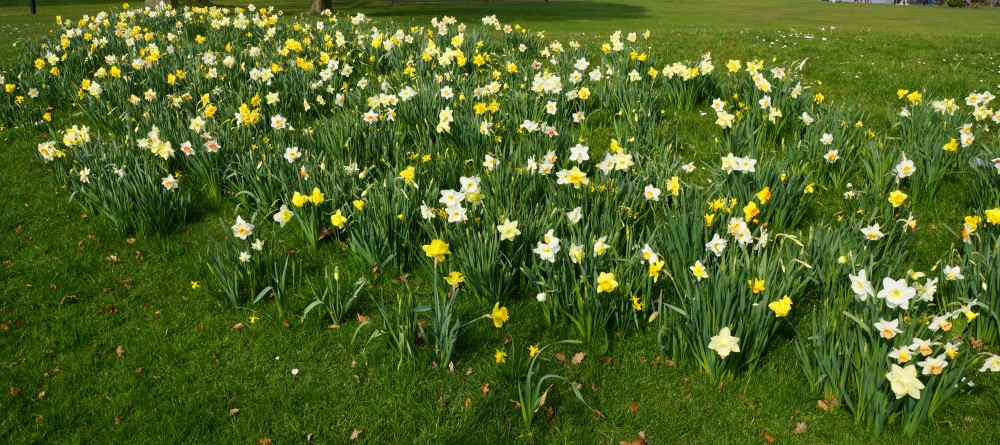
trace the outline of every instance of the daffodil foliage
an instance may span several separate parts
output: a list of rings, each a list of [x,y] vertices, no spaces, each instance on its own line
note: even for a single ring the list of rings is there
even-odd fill
[[[875,431],[901,413],[908,434],[960,388],[972,368],[1000,371],[996,356],[977,355],[974,345],[998,343],[1000,151],[984,142],[1000,122],[990,91],[973,92],[964,99],[932,99],[919,90],[900,89],[889,127],[872,126],[853,104],[832,104],[819,88],[799,75],[804,64],[753,59],[716,62],[711,52],[687,61],[649,46],[650,33],[620,32],[587,42],[555,40],[491,16],[469,25],[446,16],[418,26],[339,15],[285,18],[271,8],[116,9],[76,20],[59,18],[52,34],[29,43],[21,60],[0,74],[0,120],[46,128],[51,138],[37,145],[38,160],[84,209],[125,233],[166,234],[185,223],[192,207],[212,211],[223,199],[237,203],[240,213],[224,223],[227,239],[214,242],[204,262],[221,295],[234,306],[274,301],[281,313],[302,277],[293,257],[276,239],[307,250],[340,243],[377,270],[414,272],[434,281],[435,298],[426,307],[408,290],[394,302],[377,302],[382,318],[368,322],[402,363],[418,355],[417,338],[431,342],[442,367],[454,357],[461,320],[491,319],[496,329],[523,316],[505,307],[516,298],[529,300],[540,322],[587,340],[606,341],[615,330],[657,336],[662,353],[690,360],[716,381],[751,372],[778,340],[795,335],[788,319],[812,318],[796,335],[797,351],[816,392],[838,398]],[[974,206],[954,237],[962,252],[941,252],[942,261],[929,271],[911,271],[909,254],[920,229],[915,203],[932,204],[942,180],[967,174]],[[692,147],[670,119],[680,111],[699,114],[716,133],[705,146]],[[316,286],[316,301],[337,324],[361,290],[344,300],[335,281]],[[489,314],[461,314],[454,301],[460,293],[495,309]]]

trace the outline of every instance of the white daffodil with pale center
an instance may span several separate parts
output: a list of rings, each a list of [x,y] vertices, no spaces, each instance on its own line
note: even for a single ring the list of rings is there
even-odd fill
[[[905,279],[896,280],[886,277],[883,281],[883,289],[877,294],[877,298],[885,300],[887,307],[892,308],[900,308],[904,310],[909,310],[909,302],[916,294],[916,290],[908,285]]]
[[[912,365],[907,366],[903,368],[895,364],[893,364],[890,372],[885,375],[890,384],[891,388],[897,399],[901,398],[907,395],[918,400],[920,399],[920,392],[925,386],[917,377],[916,367]]]
[[[505,219],[502,223],[497,226],[497,229],[500,234],[500,240],[512,240],[521,233],[518,229],[518,221],[510,221],[509,219]]]
[[[740,352],[739,343],[739,338],[731,335],[730,329],[728,326],[721,329],[718,335],[711,337],[711,340],[708,346],[710,349],[715,351],[719,354],[721,358],[726,358],[731,353],[736,352]]]

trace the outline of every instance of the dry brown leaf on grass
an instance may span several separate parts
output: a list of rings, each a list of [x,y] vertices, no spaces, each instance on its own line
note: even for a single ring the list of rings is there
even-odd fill
[[[839,400],[835,397],[828,397],[828,398],[817,401],[817,408],[823,411],[827,411],[831,410],[840,406]]]
[[[117,356],[117,357],[121,358],[123,356],[124,352],[123,346],[119,345],[116,349],[115,352]]]
[[[793,430],[792,433],[795,435],[799,435],[804,434],[807,430],[807,424],[804,422],[799,422]]]
[[[480,388],[481,394],[482,392],[483,397],[486,397],[490,391],[490,386],[488,382],[487,383],[483,383]]]
[[[363,432],[363,430],[358,429],[354,429],[351,434],[350,436],[350,440],[357,440],[359,437]]]
[[[586,355],[584,352],[578,352],[573,356],[572,360],[572,364],[581,364],[584,359]]]
[[[769,443],[773,443],[777,440],[774,437],[769,434],[765,433],[759,433],[758,432],[757,437],[764,440]]]
[[[229,410],[229,416],[233,416],[237,415],[240,411],[240,409],[236,408],[234,408]]]
[[[565,354],[561,352],[556,354],[555,353],[555,357],[558,361],[562,362],[565,362],[566,358]]]
[[[633,413],[637,411],[639,407],[638,403],[634,402],[632,402],[629,407],[629,412]]]
[[[241,322],[242,323],[238,323],[233,326],[233,329],[242,329],[248,326],[246,324]]]

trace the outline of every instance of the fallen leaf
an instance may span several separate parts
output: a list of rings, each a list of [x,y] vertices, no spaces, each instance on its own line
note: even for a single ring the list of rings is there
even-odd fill
[[[272,440],[269,438],[259,438],[258,441],[258,443],[263,445],[267,445],[272,443]]]
[[[351,434],[350,436],[350,440],[357,440],[359,437],[363,432],[363,430],[358,429],[354,429]]]
[[[448,365],[448,371],[454,373],[455,371],[454,363],[451,360]]]
[[[464,405],[466,409],[470,409],[472,404],[471,398],[466,398],[464,402]]]
[[[437,401],[438,404],[443,407],[447,405],[447,403],[444,398],[443,396],[443,392],[439,395],[439,399]]]
[[[833,409],[839,407],[840,403],[836,397],[831,396],[825,399],[817,401],[817,408],[823,411],[828,411]]]
[[[465,376],[468,376],[472,374],[473,373],[473,369],[471,368],[472,367],[468,368],[465,374]]]
[[[638,410],[639,406],[636,402],[632,402],[629,407],[629,411],[632,413],[636,412]]]
[[[490,386],[488,382],[487,383],[483,383],[480,388],[481,394],[482,392],[483,397],[486,397],[490,391]]]
[[[369,319],[369,317],[364,316],[360,314],[357,314],[357,319],[358,323],[364,323],[368,321]]]
[[[800,435],[806,432],[807,430],[807,424],[804,422],[799,422],[793,430],[792,433],[795,435]]]
[[[135,243],[136,241],[136,239],[134,238],[128,238],[127,240],[126,238],[126,243],[130,245]]]
[[[119,280],[119,283],[127,290],[131,290],[134,279],[132,278],[128,278],[123,280]]]
[[[595,415],[603,419],[607,417],[600,411],[595,409],[593,411]]]
[[[645,445],[647,444],[646,440],[641,437],[636,438],[630,441],[621,441],[620,440],[619,445]]]
[[[46,393],[45,391],[41,391],[38,395],[36,399],[39,400],[45,397]]]
[[[11,386],[10,389],[10,393],[12,396],[16,396],[20,394],[21,393],[21,389],[17,387]]]
[[[22,225],[18,225],[15,229],[16,234],[21,234],[23,229],[22,230]]]
[[[237,415],[240,411],[240,409],[236,408],[232,408],[234,409],[229,410],[229,416],[233,416]]]
[[[328,326],[327,329],[335,330],[340,328],[340,325],[338,324],[332,324]]]
[[[247,327],[247,325],[246,324],[241,322],[242,323],[238,323],[233,326],[233,329],[242,329]]]
[[[552,421],[554,417],[554,412],[553,408],[550,404],[546,409],[545,411],[547,420]]]
[[[769,443],[773,443],[775,442],[775,438],[769,434],[765,433],[760,433],[756,436],[758,437],[762,439],[763,439]]]
[[[980,340],[973,337],[971,337],[970,340],[972,346],[974,350],[979,350],[983,348],[984,346],[984,342]]]
[[[560,353],[555,354],[555,358],[559,361],[561,362],[565,362],[566,358],[564,353],[560,352]]]
[[[114,421],[115,425],[119,425],[122,423],[123,419],[123,417],[121,416],[115,416]]]
[[[611,357],[604,357],[600,359],[601,362],[606,365],[610,364],[613,362],[613,358]]]
[[[106,260],[111,262],[114,263],[118,263],[120,262],[119,258],[115,255],[108,255],[110,256],[106,257]]]
[[[115,352],[117,356],[117,357],[121,358],[123,356],[124,352],[123,346],[119,345],[116,349]]]
[[[573,356],[572,360],[572,364],[581,364],[584,359],[586,355],[584,352],[578,352]]]
[[[282,326],[286,328],[290,327],[290,322],[289,324],[288,320],[283,320],[282,322]]]

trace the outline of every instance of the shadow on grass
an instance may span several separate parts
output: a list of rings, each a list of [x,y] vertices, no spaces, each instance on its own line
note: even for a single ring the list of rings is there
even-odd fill
[[[639,19],[648,17],[646,7],[607,1],[602,2],[580,1],[499,1],[477,2],[434,1],[430,2],[401,2],[397,7],[391,7],[389,2],[356,2],[343,6],[334,4],[341,11],[378,9],[366,14],[371,17],[417,18],[448,15],[461,17],[470,16],[476,18],[486,15],[497,14],[502,16],[501,21],[513,19],[528,19],[536,21],[587,20],[599,20],[608,18],[621,19]]]

